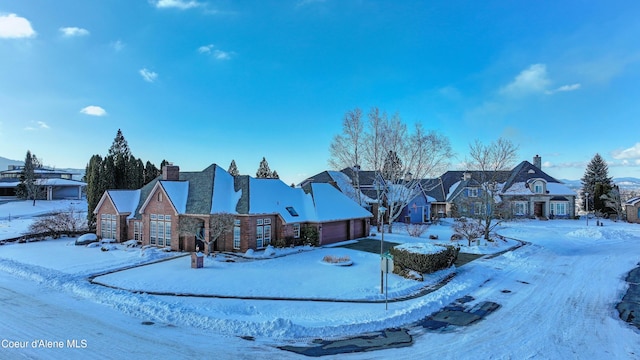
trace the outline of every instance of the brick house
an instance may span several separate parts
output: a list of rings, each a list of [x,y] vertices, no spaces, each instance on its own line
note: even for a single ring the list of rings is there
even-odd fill
[[[249,249],[261,249],[280,240],[290,243],[301,237],[301,229],[307,225],[318,229],[320,245],[328,244],[368,236],[371,214],[329,184],[310,184],[302,188],[293,188],[278,179],[258,179],[247,176],[233,176],[215,164],[199,172],[181,172],[178,166],[170,165],[164,167],[162,175],[138,190],[109,190],[104,193],[94,212],[97,217],[97,234],[103,238],[112,238],[119,242],[134,239],[145,245],[168,247],[175,251],[194,251],[196,246],[203,247],[199,239],[209,239],[210,225],[221,212],[235,216],[233,229],[213,242],[212,250],[244,252]],[[195,230],[184,231],[188,219],[199,224]]]

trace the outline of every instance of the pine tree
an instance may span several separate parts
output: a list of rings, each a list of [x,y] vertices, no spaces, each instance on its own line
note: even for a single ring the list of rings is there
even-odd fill
[[[601,211],[605,210],[606,206],[605,202],[601,198],[601,196],[608,193],[612,188],[612,178],[608,176],[608,166],[602,157],[597,152],[596,154],[589,163],[581,180],[582,184],[582,190],[583,194],[589,194],[587,199],[590,209]]]
[[[275,179],[279,179],[279,175],[278,175],[277,171],[274,170],[271,175],[271,178]]]
[[[256,174],[256,178],[270,178],[272,177],[272,173],[266,160],[264,156],[261,162],[258,169]]]
[[[20,183],[16,190],[16,195],[22,199],[33,200],[34,207],[37,199],[41,197],[43,192],[41,184],[39,184],[36,174],[36,169],[40,169],[41,165],[37,157],[28,150],[25,157],[24,166],[20,178]]]
[[[236,164],[235,160],[232,160],[229,167],[228,172],[231,175],[235,177],[240,175]]]
[[[108,152],[108,157],[113,158],[114,168],[115,189],[129,189],[129,178],[130,173],[128,169],[130,165],[129,161],[131,154],[128,144],[120,129],[118,129],[116,136]]]
[[[160,173],[159,169],[153,164],[149,161],[147,161],[144,168],[144,182],[145,186],[147,184],[157,177]]]

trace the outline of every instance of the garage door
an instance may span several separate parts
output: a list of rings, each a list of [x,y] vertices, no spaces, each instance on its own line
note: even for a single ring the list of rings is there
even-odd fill
[[[344,241],[349,239],[348,232],[348,222],[345,221],[341,222],[326,223],[322,224],[322,234],[321,245],[325,245],[334,243]]]
[[[354,238],[357,238],[366,237],[364,226],[364,224],[365,220],[354,220]]]

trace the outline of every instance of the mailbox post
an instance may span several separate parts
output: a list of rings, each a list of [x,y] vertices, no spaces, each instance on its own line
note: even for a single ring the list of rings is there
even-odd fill
[[[393,256],[389,252],[385,252],[381,257],[381,273],[386,274],[385,293],[385,310],[388,310],[388,276],[389,272],[393,272],[394,267]]]

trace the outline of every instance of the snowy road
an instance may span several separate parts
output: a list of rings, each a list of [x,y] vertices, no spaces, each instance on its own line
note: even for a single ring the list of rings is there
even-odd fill
[[[511,223],[500,232],[506,235],[532,242],[527,246],[491,259],[476,260],[458,269],[458,276],[439,291],[423,298],[392,305],[399,311],[403,308],[422,306],[421,301],[447,305],[455,297],[470,295],[477,301],[494,301],[502,307],[478,323],[444,332],[432,332],[413,328],[414,343],[411,347],[363,353],[343,354],[334,358],[373,359],[412,359],[421,358],[458,359],[640,359],[640,331],[620,320],[615,307],[627,288],[624,276],[640,262],[640,226],[608,223],[605,227],[586,227],[574,221],[556,221],[545,223],[532,221]],[[135,308],[136,301],[118,305],[118,301],[129,298],[96,290],[61,273],[52,275],[59,282],[61,289],[0,271],[0,341],[29,343],[26,349],[0,348],[0,359],[117,358],[181,358],[213,357],[221,359],[261,359],[274,358],[297,359],[303,356],[277,349],[273,346],[291,343],[284,340],[261,338],[251,342],[235,336],[221,335],[219,329],[206,327],[217,322],[199,323],[177,299],[146,310]],[[208,303],[210,316],[228,306],[239,309],[251,309],[256,322],[295,313],[306,314],[306,323],[299,322],[300,327],[330,323],[329,319],[316,319],[321,313],[314,307],[293,302],[265,303],[218,301]],[[327,305],[322,316],[344,318],[351,312],[369,314],[364,307],[347,306],[331,307]],[[32,340],[63,341],[64,349],[31,348]],[[160,310],[190,316],[158,322]],[[67,348],[67,340],[86,340],[86,348]],[[218,324],[252,326],[249,322],[229,319]],[[363,324],[377,321],[376,311],[359,320]],[[91,298],[102,294],[114,296],[108,301]],[[140,306],[147,308],[154,303],[140,302]],[[155,321],[154,325],[142,325],[145,320]],[[144,314],[157,315],[150,320]],[[336,329],[327,325],[328,333]],[[201,300],[190,303],[199,306]]]

